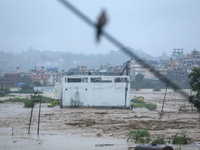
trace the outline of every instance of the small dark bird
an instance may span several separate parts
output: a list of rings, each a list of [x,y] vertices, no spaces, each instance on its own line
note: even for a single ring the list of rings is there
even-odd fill
[[[105,10],[103,10],[102,13],[99,18],[97,26],[97,35],[96,36],[97,42],[99,42],[102,31],[102,28],[105,24],[107,20],[106,17]]]

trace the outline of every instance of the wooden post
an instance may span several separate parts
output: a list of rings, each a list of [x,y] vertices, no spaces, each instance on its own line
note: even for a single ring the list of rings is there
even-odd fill
[[[162,114],[164,106],[166,96],[168,85],[169,81],[167,81],[166,89],[163,102],[161,113],[160,118],[162,115]]]
[[[39,130],[40,118],[41,105],[41,96],[39,96],[40,100],[39,110],[38,123],[38,127],[37,134],[39,134]]]
[[[191,111],[193,114],[193,104],[192,102],[191,105]],[[192,92],[191,87],[190,85],[190,96],[192,96]],[[192,101],[193,102],[193,98]]]
[[[32,98],[31,96],[32,99],[33,97],[32,104],[33,102],[31,112],[29,125],[28,134],[30,134],[30,129],[32,118],[33,109],[35,100],[35,94]]]
[[[128,88],[128,84],[129,82],[127,78],[127,80],[125,90],[125,108],[126,110],[126,106],[127,96]]]

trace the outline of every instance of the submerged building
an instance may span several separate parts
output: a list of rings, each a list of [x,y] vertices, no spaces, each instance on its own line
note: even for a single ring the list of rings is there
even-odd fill
[[[129,108],[130,106],[130,77],[128,76],[112,75],[105,75],[107,74],[101,75],[77,75],[63,74],[61,79],[61,83],[56,83],[55,86],[55,99],[57,100],[61,100],[62,102],[62,106],[65,107],[86,107],[107,108]]]

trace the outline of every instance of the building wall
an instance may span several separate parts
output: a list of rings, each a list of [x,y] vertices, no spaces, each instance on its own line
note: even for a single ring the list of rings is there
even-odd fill
[[[143,67],[141,67],[143,66],[137,63],[131,63],[131,67],[130,74],[132,78],[136,78],[134,77],[138,74],[146,75],[145,74],[146,69]]]
[[[155,78],[155,76],[153,72],[152,71],[151,73],[149,69],[146,69],[144,78]]]
[[[21,82],[21,77],[19,73],[15,73],[11,74],[5,74],[4,77],[0,77],[0,85],[3,85],[5,87],[9,86],[10,87],[16,87],[16,84]]]
[[[125,80],[129,81],[129,77],[127,76],[63,76],[62,81],[62,101],[63,107],[66,107],[72,105],[71,100],[76,101],[76,100],[80,101],[82,106],[99,106],[120,107],[125,105],[125,90],[127,82]],[[126,106],[129,107],[130,105],[130,96],[129,91],[130,93],[130,84],[128,84],[128,90],[127,95]],[[69,80],[71,78],[79,78],[83,79],[82,82],[68,82],[68,78]],[[91,82],[91,78],[102,78],[102,82]],[[115,82],[116,77],[117,78],[124,78],[122,82]],[[87,80],[89,82],[86,82],[86,78]]]

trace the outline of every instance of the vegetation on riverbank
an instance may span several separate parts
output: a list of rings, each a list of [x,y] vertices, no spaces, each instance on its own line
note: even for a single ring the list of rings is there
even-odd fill
[[[33,107],[31,106],[36,104],[32,102],[34,100],[30,98],[34,95],[29,95],[31,96],[28,96],[24,98],[17,97],[15,98],[11,98],[4,100],[0,101],[0,103],[9,102],[23,102],[24,103],[24,107]],[[50,97],[40,95],[41,97],[41,103],[51,103],[52,102],[52,98]]]
[[[127,134],[128,138],[127,139],[127,143],[130,139],[130,141],[134,141],[136,143],[146,144],[150,144],[154,146],[164,144],[167,142],[170,143],[172,141],[172,144],[189,144],[191,143],[191,139],[184,133],[177,133],[173,136],[172,140],[170,140],[166,141],[162,138],[160,137],[154,138],[156,137],[151,136],[150,132],[145,128],[143,129],[137,129],[136,131],[132,131],[132,130]]]
[[[142,108],[142,107],[146,108],[150,110],[153,110],[157,108],[157,105],[155,104],[147,103],[143,101],[138,100],[140,101],[138,101],[136,97],[135,98],[131,100],[131,108]]]

